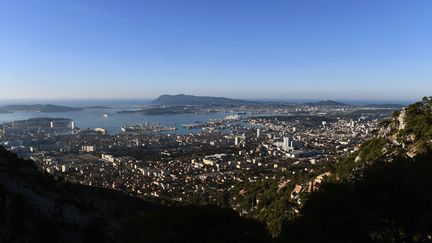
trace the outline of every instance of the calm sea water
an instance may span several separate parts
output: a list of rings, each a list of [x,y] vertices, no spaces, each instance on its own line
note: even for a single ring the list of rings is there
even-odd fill
[[[74,100],[58,99],[0,99],[0,106],[7,105],[20,105],[25,104],[29,105],[34,104],[51,104],[65,106],[76,107],[99,106],[106,106],[116,108],[137,108],[149,105],[152,100],[150,99],[78,99]]]
[[[190,132],[181,125],[186,124],[200,122],[205,122],[212,119],[219,119],[225,117],[227,113],[190,114],[162,115],[146,115],[130,113],[117,114],[118,111],[126,109],[134,109],[144,107],[149,104],[149,100],[95,100],[85,101],[81,100],[71,101],[48,101],[42,102],[38,101],[30,101],[0,102],[1,105],[10,104],[50,104],[70,106],[75,107],[96,106],[108,106],[114,108],[108,109],[87,109],[79,111],[67,112],[18,112],[6,114],[0,114],[0,123],[44,117],[51,118],[68,118],[74,120],[77,127],[84,129],[105,128],[112,134],[119,132],[122,125],[131,126],[139,124],[148,123],[154,125],[177,127],[176,134],[186,134]],[[104,114],[108,114],[108,118],[104,118]]]

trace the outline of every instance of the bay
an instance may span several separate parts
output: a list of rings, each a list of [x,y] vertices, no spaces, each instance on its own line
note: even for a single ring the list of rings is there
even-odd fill
[[[68,118],[75,121],[75,126],[81,129],[105,128],[111,134],[119,133],[121,126],[130,126],[147,123],[153,125],[157,125],[173,127],[177,128],[176,134],[189,134],[188,130],[182,127],[182,124],[187,124],[208,121],[212,119],[219,119],[224,117],[228,114],[226,113],[186,114],[164,115],[144,115],[137,113],[117,113],[118,109],[86,109],[86,110],[70,112],[60,112],[52,113],[48,112],[44,113],[40,112],[19,112],[3,114],[0,114],[0,123],[10,122],[20,120],[24,120],[32,118]],[[104,117],[104,113],[108,115],[108,118]]]

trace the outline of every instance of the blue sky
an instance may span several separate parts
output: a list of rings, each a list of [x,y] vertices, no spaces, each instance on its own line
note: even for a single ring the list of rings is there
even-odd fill
[[[152,98],[162,94],[180,93],[248,98],[301,99],[416,99],[432,93],[432,1],[428,0],[257,0],[11,0],[1,0],[0,8],[0,98]]]

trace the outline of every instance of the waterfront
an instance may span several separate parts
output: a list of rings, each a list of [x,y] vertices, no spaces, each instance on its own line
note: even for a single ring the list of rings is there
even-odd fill
[[[68,118],[74,120],[77,128],[84,129],[105,128],[109,133],[114,134],[120,131],[120,127],[125,126],[131,126],[139,124],[148,123],[154,125],[168,126],[177,128],[176,134],[186,134],[190,132],[181,125],[199,122],[205,122],[212,119],[220,119],[227,115],[227,113],[211,113],[189,114],[161,115],[144,115],[137,113],[117,113],[120,109],[85,109],[80,111],[66,112],[20,112],[0,114],[0,123],[10,122],[32,118],[40,118],[44,117],[49,118]],[[108,117],[104,117],[104,113],[108,115]]]

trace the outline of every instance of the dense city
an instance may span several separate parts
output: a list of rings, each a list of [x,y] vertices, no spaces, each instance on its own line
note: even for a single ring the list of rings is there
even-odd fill
[[[251,183],[271,178],[280,181],[288,181],[299,176],[308,178],[320,171],[320,178],[328,172],[320,170],[326,164],[355,151],[361,143],[372,136],[377,127],[378,121],[391,115],[394,109],[390,108],[376,107],[328,105],[303,105],[242,106],[225,108],[218,107],[213,109],[223,110],[228,113],[224,118],[195,124],[182,124],[190,133],[177,135],[176,128],[144,123],[134,126],[123,126],[117,134],[109,134],[105,128],[79,129],[73,120],[56,118],[35,118],[1,124],[0,134],[1,144],[21,157],[34,160],[40,169],[53,175],[71,182],[123,191],[136,196],[147,198],[161,198],[182,202],[198,195],[209,197],[215,193],[229,191],[236,183]],[[304,185],[297,185],[291,194],[294,198],[303,190],[309,189]]]

